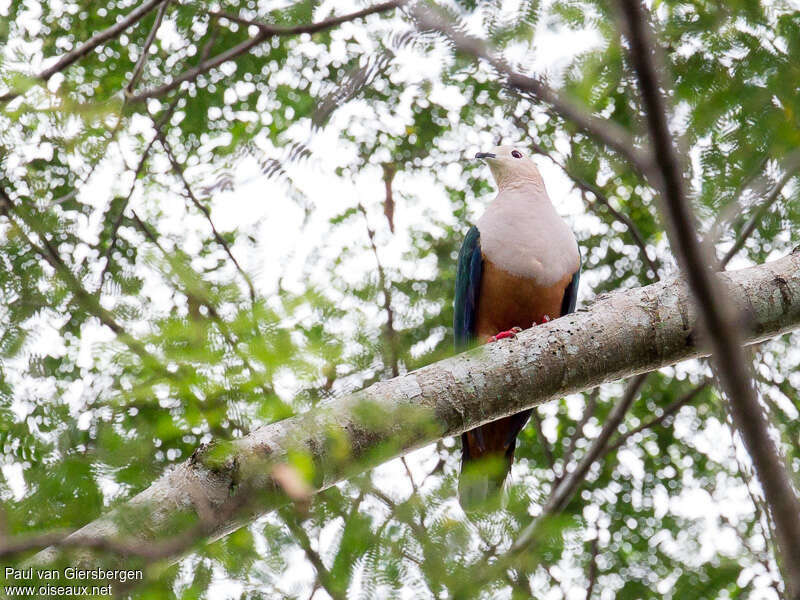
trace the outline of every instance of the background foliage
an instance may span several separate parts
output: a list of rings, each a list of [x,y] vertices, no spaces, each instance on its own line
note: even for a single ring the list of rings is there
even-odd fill
[[[674,262],[649,188],[626,162],[535,101],[502,86],[492,68],[457,52],[447,38],[417,29],[408,8],[386,10],[310,34],[277,35],[163,94],[158,88],[262,31],[219,15],[223,12],[275,26],[304,25],[365,7],[340,3],[168,2],[42,83],[34,75],[137,8],[136,2],[10,2],[0,5],[0,94],[8,94],[0,109],[0,477],[1,531],[12,534],[77,528],[145,488],[170,465],[185,460],[201,442],[239,437],[257,426],[312,408],[320,401],[451,355],[455,256],[463,235],[493,194],[486,169],[466,159],[500,139],[535,151],[556,204],[574,226],[583,254],[582,303],[611,290],[641,286],[673,272]],[[127,592],[135,598],[326,598],[421,597],[660,598],[781,597],[782,586],[759,490],[704,363],[688,363],[649,375],[612,440],[564,511],[548,520],[548,535],[508,572],[488,569],[545,504],[555,484],[581,461],[624,389],[617,383],[540,408],[520,439],[507,505],[470,525],[454,500],[459,446],[449,439],[317,495],[308,511],[283,510],[208,546],[200,544],[179,565],[148,569],[148,580]],[[759,263],[797,246],[798,198],[794,151],[799,145],[800,12],[784,2],[662,2],[651,5],[671,82],[672,128],[681,141],[696,212],[720,254],[747,237],[733,264]],[[611,2],[467,2],[441,5],[469,33],[483,38],[520,70],[541,76],[595,113],[616,121],[644,145],[641,108]],[[755,349],[759,391],[792,469],[799,471],[797,341],[790,335]],[[133,76],[150,32],[156,31],[140,77]]]

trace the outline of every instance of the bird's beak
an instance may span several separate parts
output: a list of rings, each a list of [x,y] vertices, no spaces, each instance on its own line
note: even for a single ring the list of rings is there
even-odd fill
[[[480,153],[476,153],[475,158],[478,159],[492,159],[496,158],[496,154],[492,153],[482,152],[478,152]]]

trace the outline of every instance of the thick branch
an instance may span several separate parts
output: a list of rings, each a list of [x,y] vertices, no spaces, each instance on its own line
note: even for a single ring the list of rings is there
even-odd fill
[[[684,284],[676,279],[601,297],[590,310],[573,314],[523,332],[515,339],[487,345],[351,394],[324,402],[307,413],[264,426],[245,437],[226,444],[228,451],[220,456],[220,445],[200,447],[189,461],[179,465],[113,513],[84,527],[75,535],[105,537],[131,535],[151,539],[175,534],[168,526],[179,515],[194,517],[198,499],[218,516],[211,538],[218,538],[288,501],[269,476],[275,465],[286,461],[288,451],[305,451],[313,461],[316,475],[312,484],[317,491],[416,448],[534,406],[605,383],[647,372],[680,361],[707,355],[708,345],[698,341],[697,317]],[[735,306],[751,317],[745,342],[755,343],[800,327],[800,252],[774,262],[720,275],[720,285]],[[231,501],[242,501],[243,494],[248,502],[231,518],[223,518]],[[144,508],[150,517],[146,522],[134,517]]]

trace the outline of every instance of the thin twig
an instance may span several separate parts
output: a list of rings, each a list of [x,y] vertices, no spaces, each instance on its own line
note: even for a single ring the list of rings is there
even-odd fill
[[[145,346],[126,332],[124,328],[115,320],[110,312],[102,307],[95,296],[86,291],[41,230],[17,212],[15,206],[4,190],[0,189],[0,198],[4,201],[0,209],[0,213],[5,214],[16,231],[37,254],[53,267],[57,274],[67,283],[78,302],[90,313],[99,319],[102,324],[106,326],[137,355],[150,365],[155,367],[161,363],[156,357],[146,350]],[[34,231],[41,240],[42,247],[35,243],[25,231],[15,218],[10,217],[12,211],[19,219]],[[164,373],[174,377],[167,369],[163,369]]]
[[[313,549],[311,542],[304,528],[298,521],[295,515],[290,513],[295,509],[290,508],[280,511],[284,521],[297,542],[316,571],[319,583],[328,595],[335,600],[345,600],[347,596],[339,591],[336,581],[325,565],[319,553]]]
[[[542,516],[554,514],[564,509],[574,494],[577,488],[585,478],[595,460],[601,456],[610,438],[620,425],[647,378],[648,374],[641,374],[630,380],[626,387],[622,396],[606,419],[602,429],[576,467],[565,476],[554,489],[548,501],[542,509]],[[529,526],[518,538],[512,547],[517,550],[522,549],[529,540],[527,531],[533,529]]]
[[[160,7],[155,19],[154,23],[143,45],[140,56],[134,68],[134,71],[129,82],[124,91],[125,97],[128,98],[132,95],[136,85],[143,71],[144,66],[146,62],[150,47],[155,38],[164,16],[169,5],[170,0],[166,0]]]
[[[667,120],[667,109],[659,72],[654,60],[656,49],[653,43],[645,7],[637,0],[621,0],[621,7],[627,26],[630,55],[638,80],[657,169],[652,174],[654,186],[661,191],[661,205],[668,218],[668,235],[698,307],[702,322],[708,335],[718,376],[729,399],[734,420],[754,464],[768,504],[775,520],[780,558],[787,575],[787,587],[792,597],[800,597],[800,512],[800,505],[777,449],[769,434],[769,424],[756,395],[741,346],[740,332],[733,309],[725,296],[719,292],[719,285],[708,267],[710,262],[698,239],[691,210],[686,195],[682,168],[677,157]]]
[[[414,494],[419,494],[419,490],[408,465],[405,456],[401,456],[401,461],[403,465],[412,488]]]
[[[571,435],[566,449],[561,460],[561,474],[557,475],[554,481],[556,486],[567,473],[567,469],[577,445],[577,443],[583,434],[583,430],[589,420],[593,415],[596,408],[598,396],[599,398],[600,387],[598,386],[591,391],[580,419]]]
[[[203,214],[210,226],[215,240],[224,250],[245,282],[249,292],[251,303],[254,304],[256,300],[256,294],[254,286],[250,277],[243,269],[233,254],[230,247],[215,227],[209,210],[195,195],[185,175],[183,166],[177,160],[168,141],[161,131],[157,128],[156,136],[165,152],[175,172],[182,183],[187,196],[197,209]]]
[[[781,192],[788,182],[795,176],[800,165],[800,160],[793,170],[787,170],[775,185],[770,193],[759,206],[743,228],[732,247],[729,249],[720,261],[720,268],[725,269],[730,260],[735,256],[744,245],[747,240],[753,233],[763,217],[770,209],[775,202],[780,198]]]
[[[383,294],[383,307],[387,319],[385,327],[385,336],[390,356],[390,362],[392,377],[397,377],[399,374],[399,358],[397,350],[397,335],[394,326],[394,312],[392,306],[392,299],[391,288],[380,258],[379,252],[375,242],[375,232],[370,228],[366,210],[362,203],[358,202],[357,207],[363,216],[370,245],[376,261],[378,276],[378,283]]]
[[[246,24],[257,27],[259,31],[256,35],[217,55],[180,74],[167,83],[144,91],[130,98],[132,102],[137,102],[147,99],[161,96],[175,89],[185,82],[192,81],[202,74],[249,51],[267,40],[277,36],[292,36],[305,33],[310,34],[329,29],[343,23],[351,21],[376,13],[388,11],[404,4],[408,0],[392,0],[356,12],[336,17],[332,17],[316,23],[288,26],[276,26],[247,20],[237,16],[213,11],[209,11],[210,16],[221,17],[236,21],[246,21]]]
[[[601,457],[610,438],[622,422],[649,374],[643,373],[629,380],[622,396],[616,404],[607,418],[600,433],[593,441],[591,446],[576,467],[555,486],[547,502],[543,507],[541,513],[522,530],[510,548],[486,569],[472,584],[478,585],[513,565],[515,558],[535,543],[540,537],[542,529],[549,517],[562,511],[567,505],[597,459]]]
[[[634,435],[662,424],[667,419],[675,414],[684,406],[692,402],[700,392],[707,388],[710,383],[704,382],[693,388],[688,392],[668,405],[659,416],[652,419],[625,433],[620,435],[605,449],[604,454],[608,454],[615,451],[624,445]]]
[[[594,588],[596,584],[598,572],[597,558],[599,551],[599,540],[596,536],[591,543],[591,553],[588,577],[588,582],[585,599],[590,600]]]
[[[62,56],[55,64],[39,73],[35,78],[46,83],[52,76],[68,67],[88,54],[98,46],[109,40],[114,38],[122,32],[135,24],[157,6],[167,0],[148,0],[132,11],[125,17],[110,27],[96,34],[79,47]],[[18,91],[10,91],[0,97],[0,102],[7,102],[19,96],[22,92]]]
[[[552,450],[549,441],[544,434],[541,419],[536,408],[534,408],[531,414],[531,419],[533,422],[536,430],[537,436],[541,444],[545,458],[551,470],[554,469],[555,462]]]
[[[112,226],[109,244],[103,256],[105,263],[99,277],[99,281],[96,293],[100,293],[103,286],[105,277],[110,267],[111,261],[111,256],[116,246],[119,229],[124,218],[124,214],[135,190],[140,175],[149,156],[151,150],[155,142],[158,138],[158,133],[174,112],[180,97],[176,97],[169,106],[162,116],[156,121],[154,121],[155,134],[150,141],[144,150],[135,170],[130,189],[119,210],[119,212]]]
[[[734,196],[734,200],[730,202],[721,209],[714,222],[702,242],[711,248],[718,242],[724,229],[741,215],[746,197],[761,198],[769,194],[774,186],[771,180],[765,171],[770,161],[770,156],[764,156],[759,163],[757,172],[741,183]],[[800,168],[800,149],[791,152],[781,160],[777,166],[782,173],[795,172]],[[775,158],[774,162],[778,162]]]
[[[263,374],[255,369],[247,355],[242,351],[239,343],[237,343],[228,324],[217,311],[216,307],[201,296],[196,296],[197,301],[206,308],[211,319],[217,326],[221,334],[229,346],[249,371],[253,377],[258,377]],[[157,234],[139,217],[135,211],[131,211],[134,223],[150,242],[155,245],[166,259],[169,260],[170,255],[158,239]],[[259,381],[258,386],[266,398],[275,393],[270,387]],[[240,419],[232,423],[246,435],[249,431],[249,426]]]

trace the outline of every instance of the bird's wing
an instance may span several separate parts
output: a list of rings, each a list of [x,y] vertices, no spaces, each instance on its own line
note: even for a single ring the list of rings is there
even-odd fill
[[[574,273],[570,282],[567,286],[565,290],[561,308],[561,316],[574,312],[577,303],[577,299],[581,267],[579,262],[578,270]]]
[[[468,232],[462,244],[459,254],[457,268],[454,307],[454,331],[456,348],[460,351],[465,349],[474,341],[478,307],[478,299],[483,268],[483,261],[480,244],[480,232],[474,225]]]
[[[529,409],[476,428],[462,434],[462,476],[459,482],[459,499],[465,510],[470,511],[480,506],[501,489],[510,470],[513,459],[517,436],[530,417],[533,410]],[[460,251],[457,271],[454,328],[457,348],[464,349],[475,337],[481,277],[483,273],[483,259],[480,246],[480,233],[474,226],[468,233]],[[560,314],[553,316],[563,316],[574,311],[576,306],[581,264],[571,277],[561,299]],[[478,466],[465,475],[469,463],[474,460],[494,456],[500,459],[499,464]]]

